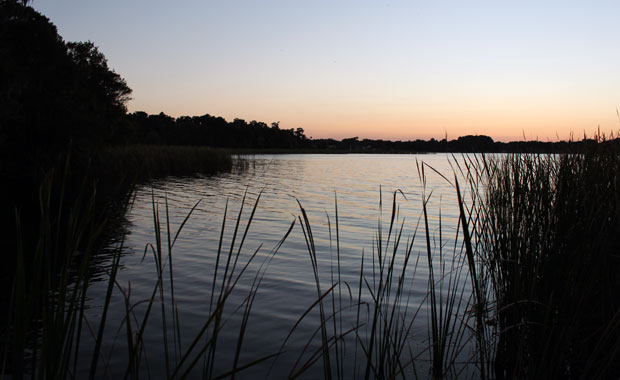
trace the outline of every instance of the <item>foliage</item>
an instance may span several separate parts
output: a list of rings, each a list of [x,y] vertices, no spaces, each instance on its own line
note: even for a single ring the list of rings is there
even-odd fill
[[[307,139],[302,128],[292,129],[281,129],[278,123],[272,123],[270,128],[266,123],[253,120],[249,122],[236,118],[231,123],[220,117],[215,117],[208,114],[193,117],[183,116],[175,119],[163,113],[156,115],[148,115],[142,111],[127,115],[127,129],[124,141],[145,144],[194,145],[203,145],[226,148],[252,148],[259,149],[272,148],[297,149],[307,146]]]
[[[488,349],[496,353],[490,358],[496,379],[527,378],[615,378],[620,372],[620,298],[620,261],[617,254],[620,243],[620,200],[617,186],[620,175],[620,156],[615,145],[603,141],[583,153],[553,156],[547,155],[511,155],[501,159],[486,160],[475,165],[474,175],[482,180],[483,188],[477,195],[478,206],[473,209],[478,218],[474,222],[476,256],[482,269],[475,277],[490,292],[480,310],[489,321],[487,340]]]
[[[91,41],[86,42],[71,42],[67,43],[68,53],[80,72],[80,74],[83,78],[85,87],[104,104],[107,104],[120,110],[125,111],[125,103],[130,100],[129,95],[131,91],[123,78],[108,67],[106,58]]]
[[[58,153],[64,151],[72,140],[74,146],[85,150],[114,138],[116,124],[125,112],[124,105],[131,91],[122,78],[108,67],[104,56],[91,42],[66,44],[58,34],[56,27],[46,18],[31,8],[12,1],[1,1],[0,6],[0,71],[3,79],[0,83],[0,99],[3,105],[0,111],[0,147],[2,154],[4,170],[37,170],[37,166],[48,165],[47,169]]]

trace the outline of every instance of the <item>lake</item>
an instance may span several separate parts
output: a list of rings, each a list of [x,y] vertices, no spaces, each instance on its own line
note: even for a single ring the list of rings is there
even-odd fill
[[[173,370],[209,318],[221,290],[233,284],[247,262],[253,258],[228,296],[221,314],[220,331],[214,356],[200,355],[200,347],[207,344],[213,321],[181,368],[185,369],[197,357],[189,377],[217,376],[233,369],[240,333],[244,330],[237,368],[283,350],[276,360],[272,357],[238,373],[238,378],[283,378],[300,372],[300,378],[322,378],[326,363],[321,355],[322,338],[330,348],[330,366],[335,377],[354,378],[363,376],[367,367],[363,352],[373,346],[373,370],[385,373],[394,371],[423,378],[428,376],[430,325],[429,269],[432,265],[439,303],[448,307],[452,298],[462,302],[445,314],[464,315],[469,297],[469,277],[462,260],[457,197],[454,185],[454,158],[444,154],[404,155],[295,155],[259,155],[239,160],[241,168],[211,177],[167,178],[139,186],[126,217],[126,228],[115,292],[110,305],[100,373],[106,372],[113,378],[124,375],[128,360],[126,310],[131,310],[131,335],[137,332],[158,280],[154,207],[159,216],[162,257],[163,286],[155,291],[156,297],[143,336],[142,377]],[[94,281],[89,290],[87,317],[94,329],[101,314],[107,283]],[[453,360],[467,362],[472,353],[466,328],[457,326],[451,341]],[[168,223],[171,241],[183,223],[171,253],[173,282],[168,259]],[[86,358],[92,351],[92,337],[86,335],[81,346]],[[249,294],[254,295],[249,317],[243,318]],[[321,328],[321,305],[313,303],[327,291],[322,300],[325,332]],[[227,262],[234,275],[221,286]],[[423,208],[423,200],[427,200],[428,237],[427,242]],[[305,210],[312,235],[305,225],[301,207]],[[274,255],[273,253],[293,223],[290,233]],[[386,286],[390,266],[393,270],[391,286]],[[467,373],[476,370],[464,363],[461,368]],[[382,308],[374,309],[378,299],[383,299]],[[425,175],[422,181],[420,169],[423,162]],[[217,262],[217,281],[212,283]],[[411,253],[403,271],[407,251]],[[400,288],[398,278],[405,273]],[[168,346],[168,365],[164,352]]]

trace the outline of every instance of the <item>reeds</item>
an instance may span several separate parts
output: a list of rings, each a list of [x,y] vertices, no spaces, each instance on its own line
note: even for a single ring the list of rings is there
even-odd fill
[[[527,378],[614,378],[620,373],[620,298],[617,290],[620,285],[620,196],[617,188],[620,177],[620,154],[613,144],[602,142],[583,152],[559,156],[545,155],[511,155],[479,162],[471,172],[474,177],[483,180],[483,190],[477,193],[479,219],[472,223],[477,233],[474,238],[476,259],[483,269],[474,275],[480,284],[488,284],[491,294],[479,311],[487,313],[490,325],[496,325],[495,336],[486,335],[487,348],[494,353],[492,360],[493,376],[498,379]]]
[[[336,246],[336,259],[331,261],[329,278],[333,281],[322,288],[318,262],[318,255],[310,220],[303,206],[299,203],[301,214],[299,219],[314,274],[317,298],[300,319],[305,318],[311,309],[318,306],[319,310],[317,325],[321,337],[319,345],[302,360],[306,350],[300,354],[288,377],[294,378],[304,373],[320,360],[323,366],[322,373],[325,379],[338,378],[392,378],[401,376],[413,366],[413,361],[407,359],[408,337],[420,307],[410,305],[406,287],[413,278],[411,271],[416,272],[417,262],[410,267],[413,245],[413,239],[405,244],[404,251],[399,250],[404,227],[396,225],[396,193],[394,193],[392,213],[387,237],[383,235],[380,218],[370,258],[361,252],[359,279],[358,284],[342,281],[341,274],[338,210],[335,200],[335,232],[329,222],[330,241]],[[307,350],[310,346],[313,335],[306,346]]]
[[[51,378],[61,377],[76,367],[79,344],[75,344],[80,338],[86,290],[90,276],[95,244],[103,229],[103,223],[97,223],[94,217],[94,192],[84,180],[78,197],[68,201],[66,197],[66,173],[51,171],[44,179],[39,190],[39,214],[37,227],[26,231],[26,226],[33,221],[23,221],[20,212],[16,211],[17,240],[16,262],[11,295],[12,301],[8,309],[8,326],[4,326],[2,353],[2,374],[10,374],[15,378],[21,378],[28,372],[32,377]],[[69,169],[68,157],[64,169]]]
[[[442,232],[441,212],[439,216],[437,231],[431,229],[427,207],[431,195],[424,192],[420,200],[421,210],[418,220],[410,222],[399,218],[399,196],[408,201],[403,192],[399,190],[392,194],[391,211],[384,231],[382,193],[378,222],[370,254],[360,251],[358,282],[342,281],[341,271],[338,210],[337,197],[334,202],[335,230],[328,214],[330,245],[332,251],[328,278],[320,275],[319,257],[322,253],[317,249],[310,219],[303,206],[299,204],[301,215],[299,219],[315,279],[317,298],[296,323],[294,330],[313,308],[318,308],[315,334],[311,336],[289,374],[289,378],[295,378],[308,371],[314,365],[322,364],[322,379],[361,378],[368,379],[421,378],[458,378],[472,373],[469,363],[472,359],[466,350],[472,335],[468,328],[469,318],[466,313],[471,299],[466,288],[467,268],[464,262],[466,258],[459,245],[463,243],[457,228],[453,247],[447,249]],[[427,296],[414,301],[411,293],[415,282],[420,283],[418,271],[422,262],[427,262]],[[417,166],[423,188],[426,180],[424,164]],[[416,249],[416,239],[424,239],[423,250]],[[427,335],[413,332],[416,326],[428,331]],[[321,336],[314,347],[311,343],[316,335]],[[283,350],[292,332],[281,346]],[[406,229],[411,229],[411,235],[407,237]],[[323,285],[326,278],[332,281]],[[426,313],[426,319],[418,317]]]
[[[155,356],[162,358],[161,376],[172,378],[200,375],[205,378],[235,377],[237,373],[278,356],[286,350],[286,344],[298,324],[315,308],[319,309],[317,328],[289,372],[289,379],[307,374],[317,362],[322,362],[323,378],[347,378],[351,376],[378,379],[431,375],[435,378],[458,377],[466,366],[457,366],[457,359],[463,359],[467,332],[463,317],[468,302],[464,286],[463,255],[458,254],[455,237],[454,254],[445,253],[440,221],[438,243],[429,227],[427,204],[430,195],[420,199],[423,212],[413,227],[413,234],[403,243],[405,230],[412,226],[399,218],[398,196],[405,198],[403,191],[393,192],[387,232],[382,223],[383,202],[380,203],[380,215],[370,255],[361,252],[360,269],[357,284],[343,281],[341,274],[338,204],[335,197],[335,226],[329,223],[332,263],[327,284],[323,285],[318,263],[321,252],[316,249],[310,220],[301,204],[299,222],[305,239],[315,279],[317,298],[294,326],[279,350],[245,363],[240,362],[244,339],[254,301],[268,264],[294,229],[294,220],[282,239],[260,265],[254,262],[259,250],[243,256],[243,246],[258,205],[259,195],[243,227],[245,198],[239,211],[230,239],[226,239],[228,205],[224,213],[211,281],[209,309],[202,326],[187,342],[175,297],[173,258],[174,246],[184,226],[198,205],[194,206],[175,230],[171,225],[167,202],[164,198],[164,224],[160,218],[160,204],[152,197],[154,242],[145,249],[155,265],[156,278],[150,298],[134,302],[131,295],[131,283],[121,284],[117,278],[121,262],[122,241],[114,254],[108,270],[101,315],[93,321],[83,311],[89,284],[88,269],[93,255],[83,262],[77,280],[65,282],[63,290],[74,293],[80,304],[72,304],[66,313],[71,322],[57,331],[67,336],[64,344],[69,350],[58,363],[74,363],[43,371],[39,367],[52,361],[40,356],[33,358],[33,374],[56,374],[50,377],[77,376],[77,363],[84,359],[80,346],[92,342],[94,348],[89,358],[88,378],[97,378],[110,371],[104,346],[126,351],[125,378],[151,377],[153,369],[147,358]],[[236,343],[222,345],[219,338],[228,318],[224,313],[227,306],[242,311]],[[426,258],[428,265],[428,296],[420,303],[413,303],[411,291],[420,262]],[[239,305],[229,306],[228,300],[244,273],[254,271],[251,289]],[[124,315],[119,326],[109,326],[108,313],[118,314],[118,310],[110,310],[112,297],[123,297]],[[144,341],[146,328],[159,322],[161,352]],[[419,323],[430,326],[428,335],[412,333],[419,314],[428,308],[430,315]],[[427,251],[415,252],[414,246],[422,220]],[[54,352],[55,341],[46,340],[30,344],[46,352]],[[223,355],[233,359],[231,368],[222,373],[216,364]],[[30,372],[19,366],[12,372],[21,376]],[[119,343],[115,340],[123,329],[125,337]],[[419,360],[431,363],[420,370]],[[321,336],[318,346],[313,345],[315,335]],[[23,345],[15,345],[20,353],[26,350]],[[21,313],[20,305],[15,305],[16,316]],[[63,299],[49,298],[54,305]],[[423,183],[425,175],[423,165],[420,174]],[[426,346],[421,351],[413,346]]]
[[[224,215],[216,266],[213,274],[209,313],[199,331],[191,342],[181,341],[183,324],[180,320],[174,292],[173,247],[185,224],[198,204],[192,208],[173,235],[166,201],[165,205],[166,225],[161,226],[159,205],[153,196],[154,244],[147,246],[145,253],[152,253],[157,275],[150,298],[136,302],[131,300],[131,282],[124,286],[116,279],[121,265],[122,242],[111,258],[100,316],[92,321],[85,313],[85,302],[90,282],[90,266],[94,259],[92,247],[102,226],[93,226],[76,216],[87,216],[87,212],[72,208],[60,231],[49,217],[57,214],[49,212],[51,191],[47,180],[41,188],[41,204],[42,214],[39,239],[32,263],[25,265],[23,252],[18,250],[10,319],[2,349],[2,375],[11,375],[15,378],[65,378],[79,376],[78,362],[89,360],[88,377],[93,379],[109,372],[108,364],[102,348],[104,344],[116,346],[114,335],[110,338],[108,314],[120,312],[111,308],[111,300],[119,295],[124,298],[125,314],[116,331],[125,330],[126,367],[123,371],[126,378],[142,378],[146,372],[150,378],[150,364],[145,361],[147,348],[143,345],[145,330],[151,323],[155,311],[159,306],[162,336],[162,357],[165,363],[165,371],[162,375],[168,378],[184,378],[191,374],[195,375],[197,364],[203,361],[202,375],[209,378],[228,377],[234,378],[236,373],[277,355],[277,351],[243,364],[239,359],[251,309],[267,267],[294,227],[294,221],[273,250],[265,256],[260,264],[253,264],[261,247],[248,254],[243,254],[243,246],[260,197],[256,201],[244,229],[240,230],[243,205],[239,213],[227,252],[223,251],[226,215]],[[249,293],[237,307],[243,310],[232,367],[224,373],[214,373],[216,354],[221,356],[218,339],[227,319],[224,313],[230,296],[240,279],[249,271],[255,271]],[[92,356],[86,359],[80,349],[85,344],[93,344]],[[62,240],[63,247],[56,247],[57,235],[66,229],[67,238]],[[57,257],[58,251],[67,251],[60,264],[49,262]],[[92,198],[84,202],[92,207]],[[153,355],[151,346],[147,349]]]
[[[233,164],[231,156],[228,151],[206,147],[152,145],[121,145],[104,147],[97,152],[93,158],[93,163],[97,170],[101,172],[101,178],[119,178],[133,182],[171,175],[182,176],[180,175],[210,174],[231,169]]]
[[[131,283],[122,284],[117,275],[121,264],[120,248],[111,257],[102,312],[97,320],[90,320],[84,309],[94,255],[94,240],[103,226],[88,222],[95,194],[88,188],[69,208],[63,201],[61,185],[59,201],[52,201],[51,178],[40,189],[41,220],[33,262],[28,264],[22,248],[18,248],[9,333],[2,351],[2,374],[38,377],[76,377],[84,343],[93,342],[88,377],[97,378],[109,370],[104,351],[110,340],[108,314],[113,296],[123,298],[124,316],[114,331],[112,348],[123,348],[127,359],[122,372],[125,378],[162,377],[234,378],[242,371],[250,371],[263,361],[289,368],[288,379],[318,374],[325,379],[464,378],[501,379],[534,378],[615,378],[620,372],[620,215],[620,154],[613,144],[599,144],[590,151],[560,156],[541,155],[471,156],[453,159],[455,179],[443,178],[453,186],[459,219],[452,236],[447,237],[440,211],[435,227],[431,226],[429,204],[433,191],[425,188],[428,166],[420,163],[417,168],[423,192],[420,199],[407,199],[402,191],[393,192],[386,226],[384,222],[382,193],[377,226],[370,250],[359,249],[359,272],[354,281],[342,274],[339,210],[334,196],[334,217],[327,215],[330,252],[317,248],[311,217],[299,202],[299,214],[269,254],[259,255],[260,248],[246,252],[244,245],[259,203],[260,194],[247,214],[245,196],[231,230],[227,224],[228,204],[223,216],[217,247],[209,247],[215,258],[209,282],[208,311],[197,331],[188,335],[175,295],[174,246],[198,204],[189,210],[177,228],[172,225],[166,199],[162,205],[152,196],[154,242],[146,247],[145,257],[152,257],[156,275],[149,298],[133,301]],[[300,231],[306,246],[316,294],[283,341],[279,350],[243,361],[244,343],[258,291],[270,262],[288,238]],[[400,218],[399,201],[420,204],[418,220],[410,221]],[[291,338],[306,341],[294,362],[282,362]],[[152,347],[144,338],[148,327],[161,332],[161,342]],[[313,334],[299,337],[298,325],[315,317]],[[422,278],[427,294],[422,300],[412,298],[412,288]],[[231,301],[242,278],[250,279],[249,291]],[[223,329],[236,329],[234,342],[222,342]],[[64,252],[60,261],[50,261],[50,252]],[[153,355],[161,359],[161,373],[152,365]],[[226,358],[231,365],[223,370],[220,358]],[[120,331],[124,331],[122,344],[115,340]]]

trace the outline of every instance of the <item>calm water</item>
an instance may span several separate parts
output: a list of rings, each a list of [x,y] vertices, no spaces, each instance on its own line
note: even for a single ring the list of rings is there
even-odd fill
[[[424,194],[428,197],[429,225],[436,276],[440,277],[441,264],[449,274],[455,250],[460,253],[460,245],[456,242],[458,215],[455,188],[446,180],[426,167],[426,190],[419,175],[418,165],[424,162],[451,179],[455,178],[447,155],[290,155],[256,156],[246,170],[201,178],[168,178],[137,188],[133,206],[127,215],[128,225],[117,283],[128,294],[135,313],[132,329],[142,316],[157,281],[156,265],[151,247],[156,245],[154,226],[154,207],[159,211],[163,249],[167,255],[167,219],[172,239],[193,206],[199,202],[179,234],[172,251],[175,299],[180,325],[181,347],[187,348],[208,317],[215,265],[222,227],[225,218],[222,251],[228,254],[238,218],[241,222],[233,250],[236,255],[254,205],[261,193],[256,211],[240,253],[237,274],[254,252],[258,252],[232,293],[223,317],[225,322],[219,341],[214,376],[231,369],[244,306],[239,307],[248,295],[259,272],[264,273],[247,325],[239,365],[278,351],[296,322],[318,297],[312,264],[300,222],[300,204],[307,212],[315,242],[321,291],[325,291],[337,280],[336,209],[337,203],[341,286],[335,288],[337,316],[337,331],[346,332],[356,325],[360,270],[363,255],[367,285],[362,285],[362,301],[372,300],[367,288],[376,286],[377,241],[380,234],[382,248],[391,254],[394,249],[394,230],[387,244],[393,200],[396,192],[395,231],[402,230],[395,267],[400,272],[407,245],[413,240],[413,254],[407,268],[404,299],[400,304],[408,309],[400,318],[412,323],[404,352],[406,361],[416,354],[415,369],[420,377],[425,377],[429,355],[423,351],[428,345],[428,262],[422,210]],[[320,344],[319,322],[318,305],[298,325],[272,369],[272,360],[240,373],[240,378],[264,378],[271,367],[270,378],[283,378],[293,370],[300,355],[299,367],[310,358]],[[127,362],[126,349],[125,299],[117,287],[106,329],[109,338],[103,348],[111,376],[123,374]],[[155,373],[165,370],[161,302],[154,305],[145,335],[146,352],[143,361]],[[349,333],[344,341],[345,378],[359,377],[354,333]],[[96,283],[91,287],[88,317],[94,324],[100,314],[105,284]],[[172,326],[172,314],[169,271],[170,265],[165,259],[164,302],[167,325]],[[323,365],[320,359],[301,378],[322,377]],[[294,221],[292,232],[269,262],[270,253]],[[167,339],[170,349],[171,362],[175,362],[174,337],[170,326]],[[190,377],[201,377],[204,361],[200,360]],[[361,340],[366,339],[368,324],[357,329]],[[361,307],[361,324],[368,321],[366,305]],[[326,314],[331,315],[332,300],[326,296]],[[333,337],[333,319],[329,319],[328,335]],[[411,376],[414,366],[407,366],[406,373]],[[222,257],[219,272],[220,277],[225,265]],[[459,281],[466,284],[464,271]],[[373,256],[375,260],[375,274],[373,278]],[[462,355],[469,355],[467,348]]]

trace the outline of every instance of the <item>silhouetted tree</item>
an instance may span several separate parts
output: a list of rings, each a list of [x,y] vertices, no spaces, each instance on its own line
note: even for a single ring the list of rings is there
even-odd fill
[[[24,166],[28,160],[33,167],[51,159],[73,141],[73,145],[85,149],[112,140],[120,119],[125,112],[124,105],[131,91],[123,79],[108,67],[106,59],[91,42],[66,44],[58,34],[56,27],[45,17],[30,7],[11,1],[0,1],[0,100],[3,105],[0,110],[0,149],[3,155],[2,164],[9,166]]]
[[[126,112],[125,103],[130,100],[129,96],[132,91],[127,85],[126,81],[118,74],[109,68],[105,57],[91,41],[85,42],[67,42],[68,52],[78,69],[84,85],[93,95],[97,96],[100,102],[108,106],[117,108],[119,111]]]
[[[92,42],[67,42],[68,53],[75,66],[77,85],[74,94],[79,98],[78,111],[83,125],[90,129],[85,136],[89,141],[104,142],[111,142],[119,139],[116,134],[124,134],[124,131],[119,133],[121,117],[126,113],[125,103],[130,99],[131,90],[122,77],[109,68],[105,57]]]
[[[3,105],[0,109],[0,142],[3,153],[8,155],[4,163],[9,162],[9,158],[25,150],[32,155],[36,153],[38,148],[46,144],[55,145],[57,134],[54,130],[56,122],[66,118],[66,110],[71,102],[69,98],[74,86],[71,61],[64,43],[53,24],[46,18],[29,7],[25,7],[16,2],[4,1],[0,3],[0,71],[2,79],[0,83],[0,98]]]
[[[297,128],[295,131],[295,135],[299,140],[304,141],[306,140],[306,137],[304,133],[304,129],[302,128]]]
[[[465,135],[467,136],[462,136],[455,140],[450,141],[450,145],[449,150],[455,152],[491,152],[495,151],[494,146],[494,142],[492,138],[488,136],[482,135]]]

